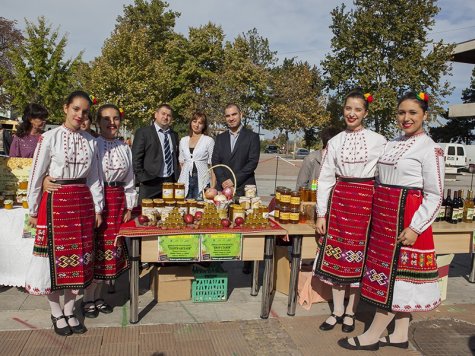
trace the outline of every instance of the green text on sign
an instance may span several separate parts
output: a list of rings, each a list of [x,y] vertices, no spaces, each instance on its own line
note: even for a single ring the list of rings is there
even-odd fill
[[[200,253],[200,235],[196,234],[189,234],[185,235],[167,235],[158,237],[159,261],[163,262],[184,261],[199,261]]]
[[[241,259],[242,243],[242,234],[226,233],[219,234],[203,234],[201,240],[201,261],[208,261],[239,260]]]

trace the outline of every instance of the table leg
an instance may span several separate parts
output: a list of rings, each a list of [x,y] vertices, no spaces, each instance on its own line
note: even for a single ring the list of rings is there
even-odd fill
[[[275,236],[265,236],[264,258],[264,262],[265,266],[264,273],[262,290],[261,313],[261,319],[267,319],[269,315],[271,307],[271,300],[274,290],[274,260],[275,240]]]
[[[295,315],[297,297],[298,277],[300,266],[301,261],[302,235],[293,235],[292,238],[291,263],[291,270],[289,287],[288,304],[288,309],[287,313],[290,317]]]
[[[471,257],[471,271],[469,275],[469,282],[474,283],[475,283],[475,252],[472,252]]]
[[[131,238],[131,250],[130,259],[131,263],[130,274],[130,313],[129,320],[131,324],[138,323],[138,318],[139,278],[139,272],[140,254],[139,250],[140,238]]]
[[[253,272],[251,290],[251,296],[257,296],[258,294],[258,289],[259,269],[259,261],[254,261],[253,264]]]

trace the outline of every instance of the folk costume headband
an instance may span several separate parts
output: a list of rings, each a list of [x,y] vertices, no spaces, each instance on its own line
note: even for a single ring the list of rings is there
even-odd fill
[[[369,93],[365,93],[364,96],[365,100],[369,103],[372,103],[374,99],[371,93],[367,92]]]
[[[423,92],[418,92],[420,93],[416,94],[416,98],[421,101],[428,102],[429,100],[429,95],[427,93]]]

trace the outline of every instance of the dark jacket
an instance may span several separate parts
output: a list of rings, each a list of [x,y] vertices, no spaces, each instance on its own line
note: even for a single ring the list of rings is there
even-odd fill
[[[12,143],[13,137],[10,132],[9,130],[3,129],[2,132],[4,149],[4,153],[5,155],[9,155],[11,143]]]
[[[258,165],[260,154],[260,142],[258,134],[244,127],[243,127],[240,132],[233,151],[231,153],[230,137],[229,130],[227,130],[216,137],[212,160],[212,165],[224,164],[230,167],[236,176],[237,181],[236,188],[236,196],[244,196],[244,186],[250,184],[256,184],[254,172]],[[217,186],[218,190],[222,189],[221,184],[228,179],[234,180],[228,169],[219,167],[214,170],[217,180]]]

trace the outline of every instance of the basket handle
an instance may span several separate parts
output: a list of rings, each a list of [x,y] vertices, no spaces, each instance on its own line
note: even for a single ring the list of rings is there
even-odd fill
[[[208,174],[215,168],[219,167],[223,167],[228,169],[231,173],[234,180],[234,182],[233,197],[234,197],[237,187],[237,180],[235,174],[232,169],[228,166],[224,164],[217,164],[213,166],[211,166],[208,170]],[[202,192],[203,194],[203,198],[204,196],[205,188]]]

